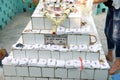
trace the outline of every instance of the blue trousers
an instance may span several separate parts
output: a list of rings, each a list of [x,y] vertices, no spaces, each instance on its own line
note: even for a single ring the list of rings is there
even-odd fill
[[[120,58],[120,9],[110,8],[109,8],[107,13],[105,27],[105,33],[107,40],[108,50],[112,50],[115,49],[115,52],[116,58]]]

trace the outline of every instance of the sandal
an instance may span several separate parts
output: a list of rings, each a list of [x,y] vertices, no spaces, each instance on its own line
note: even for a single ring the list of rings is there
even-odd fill
[[[113,51],[112,50],[108,50],[108,52],[106,56],[106,58],[109,62],[113,62]]]
[[[120,71],[120,61],[119,59],[119,63],[117,59],[112,66],[109,71],[109,74],[112,74],[110,75],[115,74],[119,69]]]
[[[106,55],[105,55],[107,60],[110,62],[113,62],[113,56],[108,54]]]

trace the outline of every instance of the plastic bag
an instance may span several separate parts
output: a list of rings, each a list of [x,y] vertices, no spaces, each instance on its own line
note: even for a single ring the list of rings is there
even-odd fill
[[[113,4],[112,5],[116,8],[114,9],[119,9],[120,7],[120,0],[113,0]]]

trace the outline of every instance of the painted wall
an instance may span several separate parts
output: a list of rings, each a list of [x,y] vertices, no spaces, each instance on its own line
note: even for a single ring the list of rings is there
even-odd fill
[[[5,26],[6,25],[8,24],[11,19],[12,21],[12,19],[17,13],[28,12],[33,12],[35,8],[35,6],[33,2],[35,0],[0,0],[0,29],[3,29]]]

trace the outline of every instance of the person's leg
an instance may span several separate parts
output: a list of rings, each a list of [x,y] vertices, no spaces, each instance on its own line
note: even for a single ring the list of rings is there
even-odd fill
[[[114,19],[113,24],[114,24],[113,28],[114,26],[113,31],[113,38],[115,42],[116,50],[115,51],[116,55],[115,53],[116,58],[115,61],[111,67],[109,72],[110,74],[114,74],[116,71],[120,70],[120,9],[118,10],[116,10],[114,14]]]
[[[4,66],[2,65],[2,61],[0,61],[0,67]]]
[[[109,8],[108,11],[106,18],[105,29],[105,33],[107,41],[108,52],[106,56],[106,59],[111,62],[113,61],[113,51],[115,43],[114,45],[113,35],[112,37],[113,33],[113,8]]]
[[[116,45],[116,52],[115,50],[116,56],[115,54],[116,58],[114,62],[109,71],[109,74],[113,74],[117,72],[119,69],[120,71],[120,40],[118,45]]]

